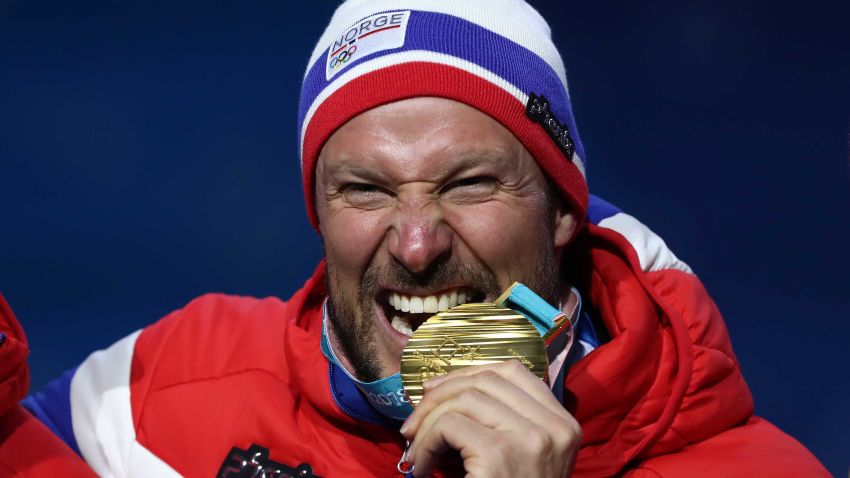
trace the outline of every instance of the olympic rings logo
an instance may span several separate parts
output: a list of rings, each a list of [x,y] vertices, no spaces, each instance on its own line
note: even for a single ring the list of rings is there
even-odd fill
[[[331,69],[335,69],[341,66],[350,60],[353,56],[357,49],[357,45],[352,45],[346,50],[341,52],[335,57],[331,61],[329,65]]]

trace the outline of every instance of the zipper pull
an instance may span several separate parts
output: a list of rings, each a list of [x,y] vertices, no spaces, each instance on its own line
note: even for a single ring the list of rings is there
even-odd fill
[[[406,460],[410,446],[410,441],[407,439],[405,449],[400,459],[397,464],[397,470],[401,475],[402,478],[414,478],[413,473],[416,465],[409,464]]]

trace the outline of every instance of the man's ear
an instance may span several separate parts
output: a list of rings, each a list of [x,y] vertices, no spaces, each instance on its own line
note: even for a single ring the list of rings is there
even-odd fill
[[[578,219],[572,209],[565,204],[559,197],[555,212],[553,235],[553,243],[556,248],[561,248],[567,245],[572,239],[576,232],[578,224]]]

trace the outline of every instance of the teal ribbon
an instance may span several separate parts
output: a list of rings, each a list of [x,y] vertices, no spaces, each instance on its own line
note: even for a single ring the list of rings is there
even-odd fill
[[[372,406],[383,415],[398,420],[404,420],[412,413],[413,409],[405,392],[400,373],[397,373],[373,382],[364,382],[358,379],[341,364],[333,350],[327,336],[328,321],[326,307],[323,313],[323,324],[321,342],[321,349],[326,358],[340,368],[355,384]]]
[[[547,302],[522,283],[516,282],[495,301],[497,305],[515,310],[527,318],[535,327],[543,338],[565,314]]]

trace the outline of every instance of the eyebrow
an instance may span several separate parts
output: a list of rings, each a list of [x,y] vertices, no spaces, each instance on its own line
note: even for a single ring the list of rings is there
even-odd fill
[[[500,165],[508,164],[513,155],[510,151],[486,149],[487,150],[475,150],[463,152],[458,155],[459,159],[453,162],[452,167],[445,170],[440,170],[447,176],[451,176],[464,169],[468,169],[484,163],[492,163]]]
[[[459,152],[455,160],[451,161],[451,166],[441,168],[437,171],[441,177],[450,177],[465,169],[469,169],[484,163],[492,163],[502,166],[509,163],[515,155],[512,151],[489,149],[478,149]],[[346,158],[329,167],[325,165],[325,174],[334,175],[342,173],[351,175],[368,182],[380,183],[389,180],[387,176],[372,169],[357,164],[353,164]]]
[[[386,179],[385,175],[378,173],[372,169],[367,168],[357,165],[352,165],[344,163],[326,171],[332,174],[342,172],[347,173],[362,179],[373,182],[378,182]]]

